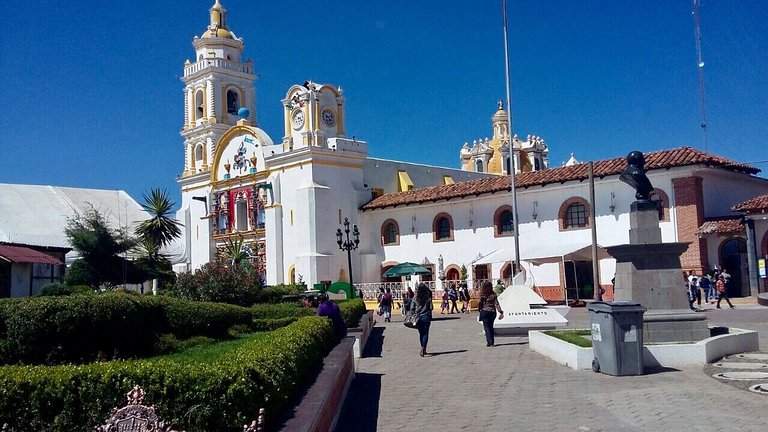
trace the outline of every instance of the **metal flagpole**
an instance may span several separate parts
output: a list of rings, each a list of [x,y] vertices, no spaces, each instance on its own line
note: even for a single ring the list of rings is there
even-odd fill
[[[512,196],[513,230],[515,255],[512,270],[513,279],[518,272],[520,264],[519,235],[518,217],[515,180],[516,165],[514,155],[514,148],[512,127],[511,108],[510,71],[510,64],[508,42],[508,24],[507,1],[502,0],[503,27],[504,45],[505,69],[506,98],[508,127],[509,153],[508,157],[510,158],[509,168],[510,183]]]
[[[593,298],[598,301],[602,301],[602,295],[600,285],[599,262],[597,244],[596,210],[594,172],[594,165],[593,161],[590,161],[588,166],[590,203],[591,231],[592,272],[593,274]]]

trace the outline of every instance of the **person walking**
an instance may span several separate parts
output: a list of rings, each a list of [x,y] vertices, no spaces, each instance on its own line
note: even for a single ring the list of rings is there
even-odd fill
[[[451,284],[448,293],[449,300],[451,304],[450,307],[450,312],[448,312],[452,314],[455,313],[459,313],[458,306],[457,308],[458,294],[455,284]]]
[[[696,298],[695,290],[697,290],[697,277],[691,273],[687,278],[687,295],[688,299],[689,307],[692,311],[697,311],[697,308],[694,307],[694,305]]]
[[[704,274],[699,280],[699,288],[703,291],[704,303],[710,303],[711,299],[714,297],[712,291],[712,285],[708,275]]]
[[[449,301],[448,291],[444,289],[442,294],[441,301],[441,309],[440,314],[442,314],[447,313],[448,309]]]
[[[466,284],[462,284],[462,285],[459,291],[460,299],[462,303],[462,307],[461,312],[464,313],[469,313],[469,311],[470,294]]]
[[[413,311],[417,317],[417,321],[416,325],[419,335],[419,339],[421,348],[420,353],[420,357],[428,356],[427,347],[429,336],[429,330],[431,325],[433,305],[432,302],[432,294],[428,287],[425,284],[421,283],[417,286]]]
[[[386,287],[384,294],[380,297],[379,306],[385,322],[391,322],[391,312],[393,303],[393,299],[390,288]]]
[[[497,297],[493,290],[493,285],[489,280],[482,283],[480,291],[479,310],[479,319],[483,324],[486,342],[486,347],[493,347],[495,343],[493,323],[495,322],[497,311],[500,317],[503,317],[503,312],[498,302]]]
[[[414,292],[413,291],[409,286],[403,296],[403,300],[402,315],[405,316],[411,309],[413,305]]]
[[[726,281],[725,277],[721,274],[718,279],[715,285],[716,289],[718,293],[718,298],[716,307],[719,309],[721,308],[720,304],[723,299],[725,299],[730,307],[730,308],[734,308],[733,304],[731,303],[727,293]]]

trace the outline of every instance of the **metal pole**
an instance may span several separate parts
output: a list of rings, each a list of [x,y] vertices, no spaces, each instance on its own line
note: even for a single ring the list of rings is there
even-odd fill
[[[593,296],[596,301],[601,301],[602,299],[600,284],[599,265],[597,243],[596,214],[595,189],[594,178],[594,164],[591,160],[588,165],[589,183],[590,209],[591,219],[591,241],[593,284]]]
[[[517,274],[520,263],[519,236],[519,231],[515,177],[516,167],[514,155],[513,131],[512,127],[511,106],[510,73],[510,64],[508,44],[508,25],[507,0],[502,0],[503,28],[505,65],[505,76],[506,96],[507,112],[510,168],[510,184],[512,195],[513,229],[513,233],[515,254],[512,270],[512,274],[513,278]]]
[[[354,289],[353,277],[352,273],[351,252],[351,248],[347,248],[348,260],[349,278],[351,289],[355,290]],[[347,233],[347,237],[348,239],[348,235]]]

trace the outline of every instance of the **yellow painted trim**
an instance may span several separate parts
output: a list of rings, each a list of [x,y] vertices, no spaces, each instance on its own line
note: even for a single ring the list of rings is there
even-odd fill
[[[259,135],[255,127],[244,125],[236,125],[227,130],[219,139],[216,144],[216,150],[212,167],[211,168],[211,183],[216,184],[217,182],[216,177],[221,157],[226,146],[222,144],[229,142],[233,137],[243,133],[247,133],[255,136]],[[226,181],[234,180],[235,179],[230,179]]]
[[[225,188],[230,187],[236,185],[241,186],[247,183],[255,183],[261,180],[265,179],[269,176],[270,172],[269,170],[259,172],[229,179],[217,181],[213,181],[211,184],[215,189],[221,188]]]
[[[296,162],[284,165],[273,166],[270,170],[283,170],[296,167],[296,166],[313,165],[327,166],[343,168],[361,168],[364,166],[362,164],[340,163],[336,162],[318,161],[303,161],[301,162]]]
[[[443,177],[443,181],[444,185],[455,184],[455,182],[451,175],[444,175]]]
[[[398,171],[398,192],[401,192],[411,190],[414,188],[414,184],[409,175],[406,171]]]
[[[287,280],[289,284],[295,284],[295,265],[291,264],[288,268],[286,276],[286,282]]]
[[[205,184],[205,185],[196,186],[192,187],[183,188],[182,191],[183,192],[193,191],[196,190],[205,188],[210,186],[209,184]]]

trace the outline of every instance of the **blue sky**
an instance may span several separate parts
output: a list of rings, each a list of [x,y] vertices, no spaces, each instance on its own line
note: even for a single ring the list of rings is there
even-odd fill
[[[0,95],[5,102],[0,119],[0,182],[49,184],[84,187],[125,189],[137,198],[150,187],[164,187],[178,197],[176,177],[184,165],[180,128],[183,118],[182,69],[184,60],[193,57],[192,36],[204,32],[212,0],[159,1],[31,1],[17,2],[6,12],[12,19],[0,38]],[[467,1],[339,0],[326,2],[222,0],[229,13],[229,27],[246,41],[246,57],[253,59],[260,79],[256,82],[258,122],[277,142],[282,136],[281,99],[290,85],[308,80],[341,84],[346,93],[347,133],[368,141],[371,156],[458,167],[458,151],[463,142],[491,135],[489,119],[504,92],[500,0]],[[551,165],[558,165],[574,151],[580,160],[614,157],[633,149],[648,150],[686,145],[701,146],[691,2],[687,0],[510,1],[513,127],[518,135],[538,134],[549,144]],[[768,30],[768,2],[761,0],[703,0],[702,18],[709,122],[709,151],[744,161],[768,160]]]

